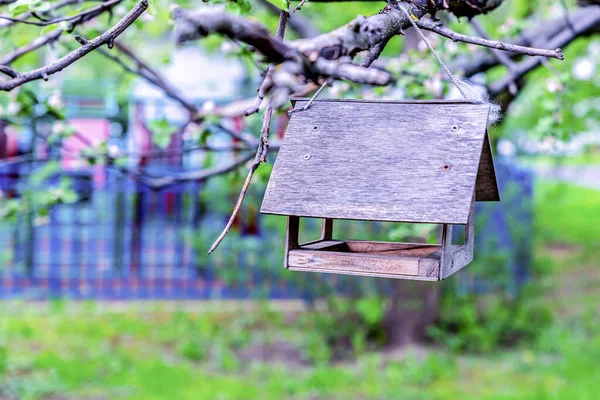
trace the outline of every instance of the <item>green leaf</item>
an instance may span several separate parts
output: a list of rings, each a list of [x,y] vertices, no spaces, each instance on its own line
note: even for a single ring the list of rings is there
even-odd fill
[[[157,15],[158,11],[157,2],[157,0],[148,0],[148,12],[152,15]]]
[[[73,189],[69,188],[65,190],[64,189],[61,195],[61,201],[66,204],[72,204],[78,201],[78,196],[77,194]]]
[[[45,27],[40,31],[40,35],[43,35],[55,30],[61,28],[61,25],[57,24],[52,24]]]
[[[30,0],[19,0],[9,5],[8,9],[12,16],[15,16],[23,13],[29,10],[30,6],[30,5],[34,2]]]
[[[288,11],[289,9],[290,1],[288,0],[266,0],[269,2],[284,11]]]
[[[161,118],[163,119],[151,121],[149,124],[149,127],[152,132],[152,139],[155,144],[159,147],[163,149],[167,147],[170,143],[172,134],[178,129],[171,125],[166,118]]]

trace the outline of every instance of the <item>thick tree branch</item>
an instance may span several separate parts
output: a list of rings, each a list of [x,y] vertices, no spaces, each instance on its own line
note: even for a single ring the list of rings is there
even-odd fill
[[[252,46],[270,62],[278,66],[270,78],[272,83],[266,79],[265,84],[271,85],[270,92],[272,99],[271,104],[277,108],[284,104],[290,94],[302,89],[308,82],[317,82],[322,78],[344,79],[364,84],[377,85],[387,85],[391,80],[391,75],[385,71],[371,70],[345,62],[332,61],[354,56],[361,51],[368,50],[372,51],[365,62],[368,66],[380,53],[388,40],[395,35],[403,34],[403,30],[411,26],[411,18],[417,20],[428,13],[433,14],[439,10],[445,9],[460,15],[468,15],[487,12],[501,4],[502,0],[463,0],[459,1],[435,0],[398,1],[390,0],[387,6],[377,14],[367,18],[360,16],[348,24],[328,33],[311,38],[288,42],[284,42],[273,37],[261,26],[255,23],[213,8],[192,11],[175,8],[173,14],[176,29],[175,36],[178,43],[198,39],[211,34],[220,34],[235,40],[244,42]],[[400,3],[408,11],[407,15],[398,7]],[[255,106],[250,112],[257,110]]]
[[[105,44],[111,46],[115,39],[133,23],[148,8],[148,4],[146,0],[142,0],[112,28],[103,34],[85,43],[81,47],[65,56],[53,63],[38,69],[25,73],[21,73],[15,78],[5,81],[0,82],[0,90],[9,91],[28,82],[40,79],[48,79],[49,76],[62,70],[91,52]]]

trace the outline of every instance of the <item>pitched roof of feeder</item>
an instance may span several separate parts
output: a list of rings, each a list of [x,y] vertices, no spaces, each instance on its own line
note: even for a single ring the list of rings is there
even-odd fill
[[[261,213],[340,219],[466,224],[474,190],[478,201],[499,201],[499,196],[487,130],[489,105],[462,101],[451,102],[419,101],[408,102],[337,100],[316,100],[308,110],[293,113],[284,141],[277,157],[261,208]],[[294,107],[302,107],[308,100],[299,98]]]

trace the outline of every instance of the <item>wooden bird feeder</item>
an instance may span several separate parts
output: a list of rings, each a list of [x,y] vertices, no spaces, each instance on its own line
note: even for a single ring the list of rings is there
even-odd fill
[[[470,263],[473,259],[474,239],[474,201],[500,201],[487,129],[490,108],[488,104],[460,101],[384,101],[316,100],[309,109],[293,113],[272,173],[261,208],[262,213],[288,216],[284,267],[294,270],[432,281],[444,279]],[[333,223],[334,219],[443,224],[441,243],[433,245],[333,239]],[[320,240],[302,244],[298,240],[300,217],[323,218]],[[463,245],[452,245],[452,225],[465,225],[465,241]],[[307,103],[306,98],[294,101],[294,107],[301,108]]]

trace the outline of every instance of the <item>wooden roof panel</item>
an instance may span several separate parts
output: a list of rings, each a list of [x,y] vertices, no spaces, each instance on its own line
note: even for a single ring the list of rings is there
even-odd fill
[[[466,224],[486,134],[489,105],[460,102],[415,103],[318,100],[307,110],[293,114],[268,185],[261,209],[263,213],[325,218]],[[486,197],[493,197],[493,184],[484,192]],[[298,100],[295,106],[302,107],[306,100]],[[486,181],[490,178],[489,170],[481,179]],[[459,130],[451,130],[455,124]]]

